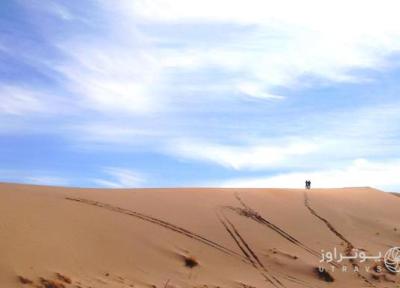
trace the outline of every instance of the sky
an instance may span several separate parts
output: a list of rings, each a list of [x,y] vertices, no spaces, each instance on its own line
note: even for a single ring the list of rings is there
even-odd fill
[[[276,1],[268,0],[133,0],[108,1],[104,0],[68,1],[34,0],[5,0],[0,2],[0,181],[37,184],[85,187],[187,187],[191,186],[234,187],[280,187],[303,188],[305,179],[311,179],[314,187],[372,186],[387,191],[400,191],[400,16],[399,0]]]

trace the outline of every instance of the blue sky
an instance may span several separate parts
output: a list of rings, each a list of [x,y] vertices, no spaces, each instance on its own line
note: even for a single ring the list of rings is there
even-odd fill
[[[176,187],[199,186],[234,187],[302,187],[304,179],[310,178],[317,187],[372,186],[391,191],[400,191],[400,86],[400,21],[396,12],[400,10],[399,1],[295,1],[243,0],[233,1],[154,0],[116,1],[94,0],[82,1],[0,1],[0,181],[91,187]]]

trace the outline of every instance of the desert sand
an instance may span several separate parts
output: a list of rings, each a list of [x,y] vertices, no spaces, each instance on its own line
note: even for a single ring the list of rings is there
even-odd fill
[[[39,287],[52,288],[123,287],[174,288],[183,287],[214,288],[221,287],[400,287],[400,273],[391,273],[385,269],[376,269],[377,265],[382,265],[381,260],[367,259],[362,263],[349,259],[336,260],[332,263],[321,262],[322,251],[330,251],[335,248],[343,255],[351,256],[358,251],[364,251],[368,255],[378,255],[395,246],[400,246],[400,198],[392,194],[369,188],[318,189],[182,189],[80,189],[10,184],[0,184],[0,287]],[[320,265],[326,267],[326,272],[317,272]],[[347,273],[339,270],[348,267]]]

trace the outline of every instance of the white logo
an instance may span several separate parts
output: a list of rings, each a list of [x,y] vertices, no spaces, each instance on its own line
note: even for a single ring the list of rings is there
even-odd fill
[[[384,263],[389,272],[397,273],[400,272],[400,247],[393,247],[387,251],[384,257]]]

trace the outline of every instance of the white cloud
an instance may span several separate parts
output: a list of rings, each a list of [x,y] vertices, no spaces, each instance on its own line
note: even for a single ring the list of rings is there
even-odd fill
[[[392,160],[385,162],[380,162],[368,161],[364,159],[357,159],[349,166],[342,168],[307,172],[285,173],[269,176],[253,178],[246,178],[232,179],[227,181],[223,181],[216,185],[224,187],[244,187],[293,188],[303,188],[305,179],[311,179],[313,187],[325,188],[340,187],[362,187],[367,186],[379,188],[388,191],[400,188],[400,179],[398,176],[400,169],[400,160]]]
[[[24,182],[25,182],[38,185],[42,185],[61,186],[66,186],[70,184],[70,182],[66,179],[61,177],[49,176],[30,176],[25,178],[24,177]]]
[[[293,86],[303,76],[310,76],[331,81],[358,81],[365,80],[353,74],[353,69],[366,68],[378,69],[387,64],[385,57],[400,49],[400,21],[396,12],[400,9],[399,1],[392,0],[347,1],[343,0],[330,2],[314,0],[299,1],[245,0],[234,1],[220,0],[191,1],[185,0],[138,0],[138,1],[120,1],[120,12],[139,21],[182,24],[189,23],[228,23],[254,27],[245,33],[237,33],[237,39],[224,43],[210,43],[203,48],[195,47],[180,50],[174,54],[179,54],[181,59],[178,63],[191,63],[187,66],[202,66],[221,67],[235,72],[240,71],[258,85],[266,95],[275,94],[270,91],[277,86]]]
[[[175,93],[184,87],[175,85],[175,75],[207,69],[222,69],[236,76],[227,76],[224,81],[226,93],[233,95],[237,93],[266,100],[285,99],[283,95],[275,93],[276,88],[287,87],[292,88],[308,84],[306,77],[332,82],[366,81],[363,77],[355,75],[355,69],[380,69],[388,65],[387,58],[392,53],[400,50],[400,21],[396,12],[400,4],[393,0],[346,1],[342,0],[327,3],[316,0],[292,1],[252,0],[248,1],[206,0],[202,1],[188,0],[126,0],[113,3],[101,1],[112,32],[116,35],[109,42],[90,39],[78,39],[59,45],[70,58],[60,69],[70,82],[69,88],[83,96],[83,106],[102,111],[147,114],[164,109],[168,102],[164,88]],[[168,24],[185,27],[192,23],[217,25],[234,24],[231,28],[235,36],[227,40],[213,41],[183,34],[177,33],[170,39],[163,35],[162,25]],[[195,90],[211,92],[209,87],[216,87],[213,79],[209,79],[209,84],[199,83],[190,87]],[[141,29],[141,24],[151,24],[152,29]],[[237,25],[248,28],[244,31],[237,30]],[[209,28],[210,35],[213,30]]]
[[[305,115],[307,121],[296,123],[290,122],[282,126],[278,123],[271,130],[267,129],[260,133],[262,129],[248,125],[249,133],[240,132],[235,134],[235,131],[230,134],[231,138],[214,136],[214,141],[206,138],[196,139],[178,139],[169,144],[167,152],[173,155],[186,159],[212,163],[237,170],[276,170],[287,167],[293,171],[300,169],[310,169],[321,170],[331,167],[340,167],[352,159],[372,157],[378,159],[396,157],[400,151],[397,136],[400,132],[398,124],[400,117],[399,105],[377,105],[373,107],[364,107],[355,109]],[[263,138],[262,134],[272,136]],[[234,141],[240,144],[233,144]],[[221,144],[225,139],[225,144]]]
[[[271,99],[280,100],[285,98],[285,97],[278,95],[270,94],[263,91],[262,90],[257,84],[251,83],[240,83],[238,86],[238,90],[244,94],[248,96],[251,96],[256,98],[267,99]]]
[[[213,1],[154,0],[122,1],[111,4],[107,1],[100,1],[108,27],[103,35],[79,34],[57,44],[66,57],[54,67],[65,77],[65,88],[74,94],[73,101],[83,108],[108,113],[125,113],[131,115],[154,115],[167,109],[167,105],[179,103],[179,96],[186,87],[174,84],[180,81],[176,75],[208,69],[222,69],[237,76],[227,76],[223,85],[215,85],[213,79],[209,79],[209,84],[200,83],[190,84],[191,91],[183,91],[188,94],[192,91],[210,91],[210,87],[224,88],[229,95],[241,94],[266,100],[285,99],[282,95],[275,93],[276,88],[309,84],[302,77],[310,77],[331,81],[361,81],[366,80],[353,74],[353,69],[366,68],[379,69],[387,65],[386,57],[400,49],[400,22],[395,12],[400,5],[395,1],[337,1],[328,3],[312,0],[298,2],[287,0],[279,2],[268,0],[232,1],[223,0]],[[239,30],[233,37],[226,41],[208,41],[201,36],[193,42],[187,34],[177,35],[166,41],[161,28],[165,23],[177,25],[200,23],[218,25],[227,23],[249,27],[245,32]],[[141,24],[152,24],[151,29],[142,29]],[[185,44],[176,46],[175,41]],[[203,41],[204,45],[196,44]]]
[[[56,66],[56,70],[62,74],[65,78],[66,89],[74,93],[78,104],[84,109],[93,110],[103,112],[137,114],[144,115],[158,110],[162,103],[161,99],[157,97],[157,87],[153,85],[158,81],[159,65],[152,55],[139,47],[143,45],[140,39],[124,45],[122,40],[116,44],[101,40],[88,38],[84,44],[76,40],[70,40],[58,45],[66,57],[63,62]],[[135,34],[128,37],[141,37]]]
[[[70,185],[71,183],[69,179],[65,177],[58,176],[51,172],[47,171],[35,170],[37,171],[28,170],[0,169],[0,181],[4,182],[17,183],[23,183],[39,185],[64,186]]]
[[[141,186],[145,182],[145,178],[143,174],[137,172],[129,169],[113,167],[109,167],[104,169],[104,173],[107,174],[109,179],[92,179],[92,183],[93,182],[102,187],[115,188],[133,188]]]
[[[277,1],[267,0],[240,0],[236,1],[222,0],[215,1],[211,0],[198,1],[178,0],[140,0],[134,1],[120,1],[120,7],[139,17],[152,21],[216,21],[224,23],[229,22],[235,23],[267,25],[284,23],[302,28],[311,27],[316,30],[322,31],[342,30],[348,33],[354,33],[361,30],[370,33],[376,33],[383,29],[392,31],[398,29],[394,24],[398,23],[396,8],[400,8],[400,4],[395,0],[355,0],[351,1],[341,0],[333,2],[323,2],[316,0],[307,0],[300,2],[289,0]]]
[[[148,0],[126,1],[111,2],[99,1],[104,6],[94,13],[108,24],[105,31],[99,29],[98,34],[86,31],[87,26],[82,26],[82,33],[77,32],[56,44],[66,58],[59,61],[52,61],[50,65],[63,75],[65,87],[72,95],[70,100],[83,108],[102,112],[146,115],[155,114],[170,104],[166,90],[174,94],[183,87],[174,84],[180,80],[173,77],[187,71],[195,71],[205,68],[221,68],[236,76],[227,76],[224,85],[217,85],[209,78],[209,85],[197,83],[199,90],[211,93],[210,87],[224,88],[231,96],[236,92],[252,97],[269,100],[285,98],[274,92],[274,88],[307,85],[307,81],[299,81],[302,77],[309,76],[331,81],[358,81],[363,80],[352,73],[353,69],[364,68],[377,69],[388,64],[385,59],[392,53],[400,50],[400,21],[395,12],[400,5],[397,1],[390,0],[378,1],[336,1],[327,3],[315,0],[295,1],[285,0],[281,1],[263,0],[238,1]],[[190,23],[242,25],[248,29],[236,33],[235,26],[231,28],[235,36],[226,41],[208,41],[201,36],[193,42],[190,36],[178,33],[166,42],[161,28],[165,23],[185,26]],[[50,2],[49,9],[64,19],[73,19],[68,7]],[[143,24],[150,24],[152,28],[142,29]],[[180,103],[177,96],[174,103]],[[196,44],[204,41],[203,45]]]
[[[242,169],[259,169],[284,166],[291,162],[291,166],[295,166],[295,158],[301,156],[306,155],[316,151],[318,147],[314,142],[294,141],[290,143],[278,144],[259,143],[239,146],[215,144],[192,140],[180,140],[174,142],[170,148],[171,152],[181,157],[214,163],[227,167],[239,170]]]
[[[0,99],[1,97],[0,106],[0,114],[23,115],[36,112],[47,111],[47,106],[44,100],[44,94],[38,93],[32,90],[19,87],[15,86],[5,85],[0,85]]]

